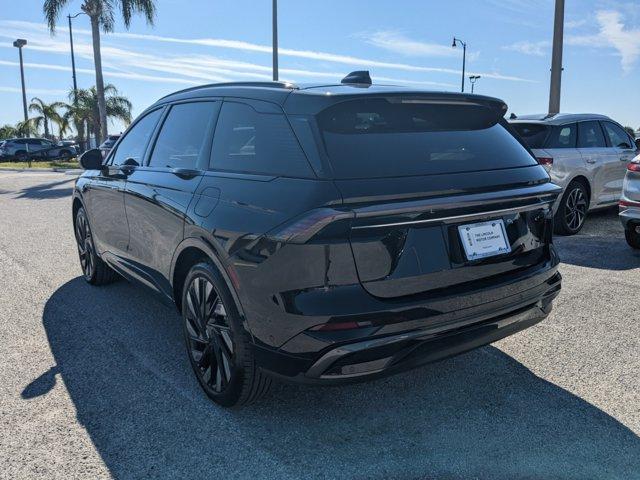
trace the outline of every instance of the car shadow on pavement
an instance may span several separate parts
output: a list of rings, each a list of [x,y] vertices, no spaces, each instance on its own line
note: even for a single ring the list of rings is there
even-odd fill
[[[310,387],[278,384],[260,403],[238,410],[224,410],[210,403],[195,381],[183,348],[181,326],[176,312],[154,300],[144,289],[122,281],[103,288],[90,287],[79,277],[61,286],[47,301],[42,319],[57,365],[37,379],[25,379],[24,399],[46,394],[53,388],[67,388],[80,420],[114,478],[203,478],[488,478],[497,479],[534,478],[631,478],[640,471],[640,438],[616,419],[571,393],[534,375],[531,371],[493,346],[376,382],[340,387]],[[55,382],[58,373],[64,382]]]
[[[591,212],[587,218],[584,228],[579,234],[572,236],[554,236],[554,243],[558,251],[562,262],[568,264],[591,268],[620,271],[640,268],[640,250],[633,250],[626,242],[623,229],[619,220],[617,207]]]
[[[20,199],[54,199],[66,197],[70,197],[73,191],[73,182],[75,181],[75,177],[71,177],[64,180],[42,184],[38,184],[24,188],[16,192],[16,196],[13,198]],[[59,188],[63,185],[70,185],[66,188]]]

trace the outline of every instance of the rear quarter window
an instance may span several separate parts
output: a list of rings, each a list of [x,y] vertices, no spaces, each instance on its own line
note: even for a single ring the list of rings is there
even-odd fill
[[[537,165],[535,160],[513,135],[499,121],[502,117],[490,108],[475,104],[421,102],[414,100],[403,101],[373,98],[361,100],[346,101],[328,108],[319,114],[317,118],[326,151],[331,163],[336,178],[371,178],[468,172]]]
[[[510,125],[521,137],[529,147],[533,149],[544,148],[546,139],[549,135],[550,128],[548,126],[541,124],[514,123]]]
[[[212,169],[232,172],[309,178],[315,176],[286,118],[284,113],[265,113],[256,111],[252,106],[242,103],[225,101],[221,108],[214,135],[210,165]]]

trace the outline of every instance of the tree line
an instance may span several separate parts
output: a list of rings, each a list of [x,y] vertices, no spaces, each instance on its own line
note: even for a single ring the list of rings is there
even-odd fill
[[[82,145],[86,145],[90,137],[107,138],[100,135],[101,123],[97,88],[93,86],[87,89],[71,90],[68,95],[69,102],[57,101],[47,103],[35,96],[31,101],[28,110],[33,116],[14,125],[5,125],[0,128],[0,139],[4,138],[38,136],[42,129],[45,138],[53,139],[57,137],[61,139],[73,130],[78,133],[76,140]],[[104,85],[106,116],[108,120],[119,120],[126,126],[132,121],[132,104],[126,97],[120,94],[115,86],[111,84]]]

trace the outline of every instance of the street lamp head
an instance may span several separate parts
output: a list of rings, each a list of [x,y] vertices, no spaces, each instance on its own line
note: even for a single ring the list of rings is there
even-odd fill
[[[453,39],[452,46],[454,49],[457,45],[456,39],[455,37]]]
[[[13,46],[19,48],[21,48],[27,44],[27,40],[25,39],[18,39],[13,42]]]

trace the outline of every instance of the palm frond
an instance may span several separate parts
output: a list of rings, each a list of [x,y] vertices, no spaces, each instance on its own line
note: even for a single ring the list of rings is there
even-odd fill
[[[43,12],[47,21],[48,27],[51,33],[55,32],[56,23],[59,17],[61,10],[65,7],[69,0],[45,0],[43,6]]]

